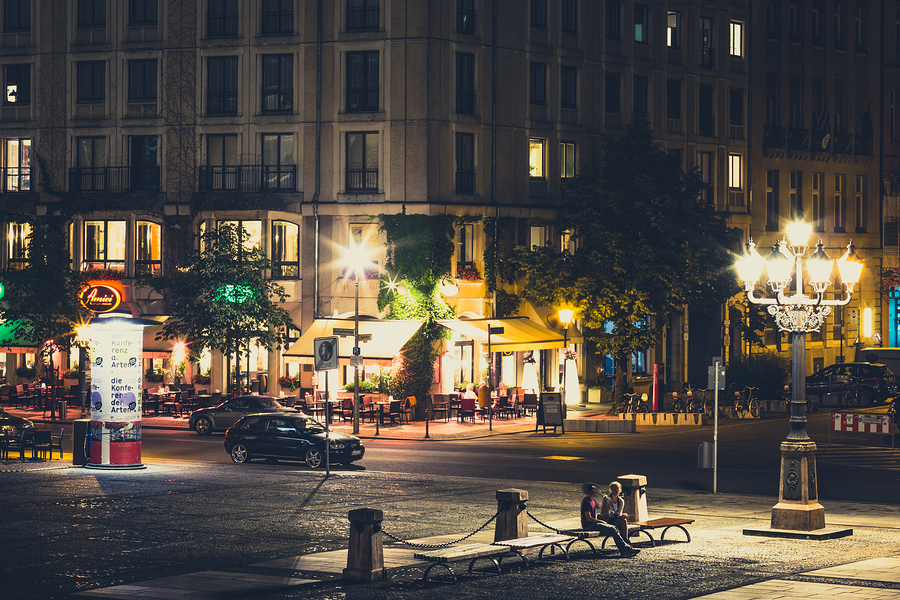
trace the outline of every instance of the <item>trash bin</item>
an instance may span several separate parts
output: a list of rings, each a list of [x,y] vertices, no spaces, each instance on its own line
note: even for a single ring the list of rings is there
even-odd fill
[[[89,454],[89,447],[86,443],[88,428],[90,421],[89,419],[75,419],[73,422],[73,445],[72,450],[74,466],[86,466]]]
[[[698,468],[705,469],[709,469],[713,468],[713,445],[712,443],[701,440],[698,449]]]

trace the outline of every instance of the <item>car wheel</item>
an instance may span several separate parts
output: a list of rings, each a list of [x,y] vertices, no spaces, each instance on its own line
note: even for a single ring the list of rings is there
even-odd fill
[[[206,417],[199,417],[195,423],[194,428],[198,435],[209,435],[212,431],[212,423],[210,419]]]
[[[251,455],[249,451],[245,445],[241,443],[237,443],[232,446],[230,453],[232,461],[237,464],[244,464],[250,461]]]
[[[307,450],[305,454],[305,462],[308,467],[313,469],[317,468],[323,463],[324,459],[322,451],[318,448],[313,447]]]

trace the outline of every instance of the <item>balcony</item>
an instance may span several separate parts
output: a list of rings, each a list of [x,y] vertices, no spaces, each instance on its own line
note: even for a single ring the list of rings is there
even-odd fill
[[[248,166],[200,166],[199,171],[199,192],[297,192],[297,165],[282,165],[278,166],[260,165]]]
[[[347,27],[348,31],[356,31],[377,30],[379,26],[379,6],[374,7],[356,8],[349,9],[347,15]]]
[[[809,147],[809,130],[801,128],[788,128],[788,148],[796,150],[807,150]]]
[[[785,127],[767,125],[764,129],[763,148],[772,148],[785,149]]]
[[[160,187],[160,167],[140,167],[119,167],[69,168],[69,191],[75,193],[90,193],[94,192],[121,193],[139,191],[158,191]]]

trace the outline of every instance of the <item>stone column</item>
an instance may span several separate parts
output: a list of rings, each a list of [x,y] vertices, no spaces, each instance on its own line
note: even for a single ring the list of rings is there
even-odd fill
[[[349,511],[348,516],[350,523],[350,535],[347,565],[343,572],[344,578],[351,581],[371,582],[384,578],[384,564],[382,540],[382,531],[383,511],[376,509],[361,508]]]
[[[631,522],[648,520],[648,514],[646,492],[647,480],[646,476],[640,475],[630,474],[617,477],[617,481],[622,485],[624,500],[624,511],[628,516],[627,520]]]
[[[494,542],[521,538],[528,536],[528,526],[525,501],[528,501],[528,491],[515,489],[497,490],[496,497],[498,504],[498,514],[496,521]]]
[[[814,531],[825,527],[824,507],[818,503],[815,458],[816,444],[811,441],[784,441],[781,445],[782,458],[779,491],[779,502],[773,507],[771,519],[771,529]]]

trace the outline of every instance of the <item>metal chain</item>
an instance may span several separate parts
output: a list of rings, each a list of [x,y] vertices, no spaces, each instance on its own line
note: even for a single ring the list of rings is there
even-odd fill
[[[537,523],[542,526],[558,534],[565,534],[564,530],[560,530],[550,526],[544,523],[538,519],[528,511],[526,511],[526,514]]]
[[[500,513],[499,509],[491,518],[480,527],[463,537],[456,540],[440,544],[422,544],[410,542],[397,537],[382,529],[382,533],[392,540],[411,547],[427,549],[435,549],[447,547],[451,545],[465,540],[482,530],[495,520]]]

